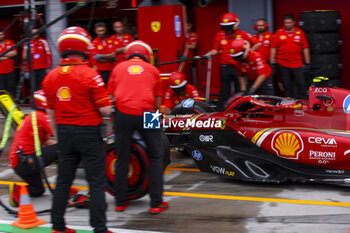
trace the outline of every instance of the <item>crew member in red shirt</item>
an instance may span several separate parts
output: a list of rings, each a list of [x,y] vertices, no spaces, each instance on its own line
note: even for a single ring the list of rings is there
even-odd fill
[[[111,103],[102,79],[98,72],[87,65],[83,60],[89,58],[88,53],[90,52],[91,44],[90,37],[87,31],[80,27],[68,27],[60,35],[58,39],[58,46],[62,59],[59,66],[50,71],[43,81],[43,89],[48,103],[48,107],[47,111],[50,118],[52,127],[58,138],[58,145],[60,152],[58,158],[58,170],[57,183],[52,204],[51,221],[53,225],[53,233],[65,232],[66,233],[74,233],[76,230],[66,229],[65,224],[64,215],[69,194],[70,187],[74,179],[76,170],[80,161],[83,160],[85,170],[85,174],[89,185],[90,193],[89,207],[90,211],[90,222],[95,232],[106,233],[106,209],[105,194],[104,190],[106,186],[105,165],[105,156],[103,150],[102,131],[100,125],[103,121],[102,116],[109,116],[112,110]]]
[[[163,154],[163,150],[161,142],[161,129],[145,129],[143,123],[143,118],[144,112],[155,111],[160,107],[162,94],[160,72],[156,67],[149,63],[152,55],[152,50],[149,45],[141,41],[135,41],[126,46],[125,53],[127,61],[120,63],[113,69],[108,86],[109,93],[114,96],[116,111],[114,122],[114,126],[116,138],[116,154],[118,154],[118,159],[116,163],[115,185],[116,195],[115,193],[116,203],[115,211],[120,212],[124,211],[128,205],[126,193],[127,189],[127,181],[129,165],[130,149],[130,145],[133,133],[136,130],[141,134],[146,143],[150,165],[149,190],[151,200],[149,213],[156,214],[166,210],[168,207],[168,203],[163,201],[162,197],[163,187],[163,166],[162,162]],[[158,110],[152,115],[156,119],[161,115]]]
[[[165,107],[164,113],[166,114],[170,114],[172,109],[183,100],[189,98],[193,99],[197,101],[199,100],[199,94],[197,90],[193,85],[187,84],[187,82],[186,78],[184,74],[180,72],[174,72],[170,75],[169,80],[169,87],[165,93],[165,99],[164,103]]]
[[[254,28],[257,32],[258,33],[253,36],[252,43],[252,50],[260,53],[266,62],[269,62],[270,59],[271,47],[275,39],[275,35],[267,30],[269,29],[269,25],[267,24],[265,19],[258,19],[255,25],[254,24]]]
[[[48,43],[46,39],[42,38],[39,37],[39,33],[31,38],[30,42],[31,50],[32,64],[32,68],[34,72],[35,78],[35,85],[34,90],[37,90],[41,89],[41,83],[43,79],[47,73],[48,69],[50,69],[52,65],[52,59],[51,50]],[[25,43],[23,49],[23,60],[26,59],[27,49],[27,43]],[[32,34],[37,32],[38,30],[37,28],[33,28],[31,32]],[[29,65],[27,62],[26,68],[26,72],[30,71],[29,70]]]
[[[231,42],[235,39],[243,39],[252,42],[252,37],[248,32],[238,30],[239,24],[239,18],[235,14],[231,13],[224,13],[221,18],[220,24],[222,27],[222,31],[220,31],[216,34],[213,49],[206,54],[205,56],[209,57],[220,53],[220,72],[221,80],[220,95],[218,105],[218,110],[223,110],[226,100],[230,97],[231,93],[231,81],[233,80],[235,84],[235,92],[239,91],[240,87],[237,75],[237,71],[235,66],[237,63],[232,59],[227,51],[230,46]]]
[[[185,49],[184,58],[188,58],[191,59],[196,55],[196,51],[198,44],[198,37],[197,33],[193,30],[193,26],[192,22],[188,21],[187,20],[186,26],[186,30]],[[196,60],[186,64],[185,68],[188,79],[188,81],[193,83],[193,84],[197,86],[198,82],[197,77],[197,71],[196,66],[197,68],[197,64]],[[181,66],[180,64],[180,69],[177,71],[182,71]]]
[[[17,55],[17,51],[16,49],[9,52],[0,58],[0,90],[6,90],[12,94],[14,97],[15,95],[16,87],[15,74],[14,70],[15,66],[14,60],[13,58]],[[5,52],[7,49],[11,48],[14,44],[14,42],[5,38],[5,34],[1,29],[0,31],[0,53]]]
[[[259,53],[255,51],[250,51],[250,46],[249,42],[241,39],[237,39],[232,42],[229,49],[231,57],[237,62],[237,68],[241,89],[244,93],[246,95],[258,94],[263,95],[274,95],[274,89],[272,80],[271,76],[272,70]],[[246,84],[246,77],[248,77],[248,87]]]
[[[11,148],[10,157],[11,166],[17,175],[21,177],[28,185],[29,195],[33,197],[40,197],[45,191],[45,189],[41,178],[40,169],[37,159],[35,148],[33,128],[33,114],[36,114],[36,123],[41,147],[42,146],[46,146],[41,149],[42,154],[41,155],[42,160],[45,167],[57,160],[58,150],[57,142],[50,138],[53,134],[50,124],[48,115],[44,112],[47,105],[46,99],[42,90],[34,92],[34,95],[36,110],[25,117],[16,131]],[[10,193],[10,197],[9,201],[12,206],[17,207],[19,203],[19,193],[20,189],[19,185],[12,183],[9,188]]]
[[[109,38],[106,37],[106,33],[107,31],[105,23],[101,22],[99,22],[95,24],[95,32],[97,36],[92,42],[93,48],[93,52],[96,63],[97,69],[101,75],[104,81],[105,85],[107,85],[109,76],[110,76],[111,70],[114,68],[116,59],[116,47],[114,43],[113,39]]]
[[[124,61],[125,61],[125,56],[124,52],[125,46],[126,46],[134,40],[132,36],[131,35],[124,32],[124,27],[122,22],[120,21],[115,21],[113,24],[113,30],[115,31],[115,35],[111,36],[110,39],[112,39],[114,41],[116,48],[117,57],[117,61],[118,63]]]
[[[307,91],[305,85],[305,80],[304,71],[308,72],[310,68],[310,55],[309,46],[304,32],[300,29],[295,27],[295,20],[293,15],[288,14],[284,16],[284,28],[280,29],[275,33],[276,37],[275,41],[272,45],[271,53],[271,57],[270,61],[272,65],[277,63],[279,69],[281,73],[283,85],[285,89],[285,95],[289,97],[294,97],[303,99],[307,99]],[[305,64],[303,68],[303,57]]]

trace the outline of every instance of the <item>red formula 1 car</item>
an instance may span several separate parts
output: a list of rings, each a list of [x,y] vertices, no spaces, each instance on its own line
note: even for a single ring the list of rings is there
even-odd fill
[[[350,91],[345,89],[314,85],[309,88],[309,101],[271,96],[238,96],[232,99],[224,112],[214,112],[177,116],[164,121],[164,125],[172,146],[179,148],[183,147],[193,158],[200,171],[218,174],[227,177],[240,180],[268,182],[283,182],[287,181],[314,182],[350,186],[350,130]],[[185,100],[177,110],[193,111],[204,110],[192,100]]]

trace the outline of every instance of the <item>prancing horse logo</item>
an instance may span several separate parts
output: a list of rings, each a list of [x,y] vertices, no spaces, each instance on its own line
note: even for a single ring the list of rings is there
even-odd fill
[[[152,22],[151,23],[151,27],[154,32],[158,32],[160,30],[161,26],[161,25],[160,21],[154,21]]]

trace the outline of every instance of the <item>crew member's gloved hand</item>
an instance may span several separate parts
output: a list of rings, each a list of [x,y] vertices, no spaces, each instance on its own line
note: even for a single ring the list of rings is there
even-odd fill
[[[310,63],[305,63],[303,68],[305,73],[309,73],[311,69],[311,67]]]
[[[94,57],[95,60],[98,60],[102,58],[104,56],[101,54],[95,54]]]
[[[209,52],[204,55],[202,56],[205,57],[206,59],[210,59],[212,55],[211,52]]]
[[[243,95],[253,95],[255,93],[256,89],[252,87],[250,88],[249,89],[245,91]]]

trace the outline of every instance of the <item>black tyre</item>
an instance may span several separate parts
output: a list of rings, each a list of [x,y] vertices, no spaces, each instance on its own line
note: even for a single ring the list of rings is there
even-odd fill
[[[319,10],[314,11],[305,11],[299,14],[299,24],[300,28],[306,32],[336,32],[340,30],[341,22],[341,20],[340,15],[338,11],[326,10]]]
[[[342,87],[341,82],[341,80],[339,79],[332,79],[334,80],[329,80],[327,83],[328,86],[331,87]]]
[[[148,190],[149,174],[149,161],[147,156],[147,152],[145,143],[140,139],[135,139],[135,137],[131,145],[131,151],[129,167],[128,182],[128,186],[127,195],[129,200],[138,199],[142,197],[147,194]],[[111,195],[115,195],[114,181],[115,169],[115,163],[117,159],[115,152],[115,143],[107,144],[106,168],[107,184],[106,191],[110,193]],[[166,135],[162,132],[163,154],[163,168],[166,168],[170,161],[170,146],[169,141]]]
[[[324,76],[329,78],[330,79],[338,79],[340,78],[341,66],[340,56],[337,54],[318,54],[316,55],[311,55],[311,68],[310,72],[312,76],[312,77],[319,76]]]
[[[336,53],[340,52],[342,41],[341,41],[339,33],[309,33],[306,35],[310,46],[310,49],[311,53],[315,54],[324,53]]]

